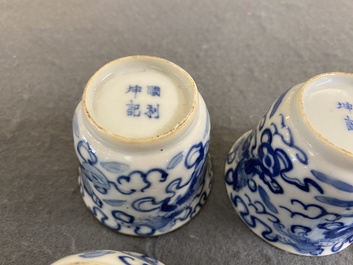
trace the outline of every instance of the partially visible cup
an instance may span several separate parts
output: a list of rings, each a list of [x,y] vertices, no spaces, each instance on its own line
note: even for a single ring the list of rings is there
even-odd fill
[[[128,264],[133,265],[165,265],[160,262],[145,255],[133,252],[129,252],[123,251],[124,252],[109,250],[95,250],[78,254],[71,255],[63,258],[51,264],[52,265],[124,265]]]
[[[272,105],[256,127],[239,138],[231,149],[225,167],[226,188],[231,201],[244,223],[254,232],[264,240],[277,247],[295,254],[312,256],[327,255],[341,251],[353,242],[353,75],[345,73],[330,73],[317,76],[284,92]]]
[[[130,56],[110,62],[95,73],[86,85],[82,100],[78,105],[73,119],[74,144],[80,164],[79,182],[84,202],[98,220],[107,226],[121,233],[138,236],[154,236],[172,231],[186,223],[197,214],[206,201],[211,188],[212,176],[211,165],[208,156],[210,129],[210,118],[204,101],[198,91],[195,83],[189,74],[178,66],[164,59],[146,56]]]

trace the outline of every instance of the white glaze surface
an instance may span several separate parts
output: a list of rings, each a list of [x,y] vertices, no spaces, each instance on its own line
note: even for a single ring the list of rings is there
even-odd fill
[[[178,66],[166,60],[160,58],[147,56],[131,56],[118,59],[109,63],[98,70],[88,82],[83,95],[83,104],[87,115],[92,125],[110,136],[116,137],[123,141],[127,142],[133,139],[138,142],[149,141],[165,138],[172,133],[188,126],[194,117],[195,111],[198,106],[198,101],[196,84],[187,72]]]
[[[172,128],[185,117],[191,106],[187,101],[186,96],[181,87],[180,81],[176,77],[156,68],[149,68],[145,67],[140,69],[130,69],[127,72],[108,77],[104,84],[96,89],[93,95],[94,99],[92,99],[93,104],[92,113],[94,118],[104,127],[112,132],[125,137],[139,138],[152,137],[166,132]]]
[[[321,76],[309,83],[304,92],[303,99],[304,110],[310,122],[317,131],[324,137],[335,145],[352,153],[353,151],[353,77],[336,74],[337,75],[329,75]]]

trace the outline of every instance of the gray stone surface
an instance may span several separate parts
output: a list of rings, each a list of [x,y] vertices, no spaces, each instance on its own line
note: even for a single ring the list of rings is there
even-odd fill
[[[332,256],[317,258],[300,257],[281,251],[264,242],[247,229],[233,210],[225,191],[223,176],[224,161],[231,144],[243,133],[254,126],[271,103],[281,91],[322,72],[341,71],[353,72],[353,1],[302,1],[278,0],[256,1],[173,1],[153,0],[149,1],[85,0],[46,1],[32,0],[0,0],[0,255],[0,264],[48,264],[61,257],[74,253],[95,249],[127,250],[145,253],[162,261],[167,265],[190,264],[351,264],[353,259],[352,247]],[[107,62],[116,58],[136,54],[154,55],[171,60],[185,69],[193,76],[209,108],[212,122],[212,149],[215,179],[212,193],[204,209],[188,224],[175,232],[155,238],[135,238],[118,234],[102,226],[85,207],[80,197],[77,182],[78,161],[75,156],[71,128],[71,119],[86,82],[97,69]]]

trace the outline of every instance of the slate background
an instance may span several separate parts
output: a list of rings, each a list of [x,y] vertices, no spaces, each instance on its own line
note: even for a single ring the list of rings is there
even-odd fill
[[[274,248],[260,239],[247,229],[233,210],[225,191],[223,176],[224,161],[231,145],[242,133],[255,126],[268,107],[282,91],[319,73],[335,71],[353,72],[353,1],[299,1],[281,0],[253,1],[228,1],[196,0],[174,1],[152,0],[148,1],[84,0],[41,1],[37,0],[0,0],[0,264],[48,264],[66,255],[93,249],[127,250],[144,253],[156,258],[168,265],[189,264],[351,264],[353,257],[352,247],[332,256],[311,258],[292,255]],[[212,122],[212,139],[211,150],[213,157],[215,181],[209,201],[199,215],[188,224],[175,232],[155,238],[134,238],[118,234],[102,226],[83,205],[77,185],[77,160],[74,153],[71,125],[72,116],[87,81],[98,68],[117,57],[140,54],[163,57],[181,66],[193,76],[209,108]]]

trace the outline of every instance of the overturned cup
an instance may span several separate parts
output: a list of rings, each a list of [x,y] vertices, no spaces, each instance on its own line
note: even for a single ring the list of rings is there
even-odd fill
[[[79,182],[84,202],[98,220],[108,227],[125,234],[140,236],[154,236],[172,231],[186,223],[197,214],[206,201],[211,188],[212,176],[210,161],[208,157],[210,130],[210,118],[204,101],[198,91],[195,82],[188,73],[178,66],[164,59],[146,56],[129,56],[109,63],[96,72],[87,84],[81,101],[76,108],[73,122],[74,144],[80,164]]]
[[[226,189],[233,205],[243,221],[250,229],[263,239],[276,247],[296,254],[313,256],[333,254],[342,250],[353,242],[353,113],[352,109],[353,99],[353,75],[345,73],[329,73],[317,76],[284,92],[272,105],[259,123],[256,128],[246,133],[233,145],[228,156],[225,168]]]

